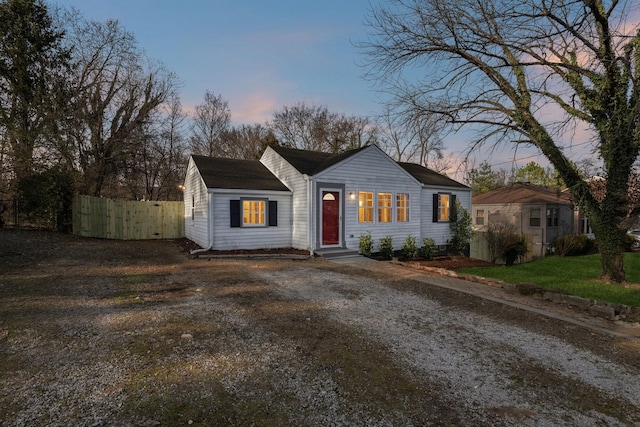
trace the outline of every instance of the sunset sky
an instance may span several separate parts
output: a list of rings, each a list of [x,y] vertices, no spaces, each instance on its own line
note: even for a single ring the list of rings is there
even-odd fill
[[[248,1],[204,0],[172,1],[162,0],[51,0],[58,6],[77,8],[85,18],[101,21],[115,18],[128,30],[132,32],[150,57],[161,61],[184,82],[181,99],[184,107],[188,109],[202,102],[206,89],[218,94],[228,101],[236,124],[263,123],[275,110],[303,101],[309,104],[325,105],[332,111],[353,115],[370,115],[379,109],[374,92],[362,77],[364,70],[356,64],[362,61],[353,42],[362,41],[366,34],[364,22],[369,6],[369,0],[327,0],[319,1],[279,0]]]
[[[368,29],[365,22],[371,8],[376,6],[380,0],[333,0],[313,1],[291,0],[182,0],[48,0],[52,4],[66,8],[75,7],[85,18],[100,21],[116,19],[134,35],[149,57],[162,62],[182,80],[181,101],[186,111],[201,103],[206,90],[219,94],[230,104],[233,125],[263,123],[271,118],[273,112],[300,102],[310,105],[327,106],[330,111],[354,116],[371,116],[381,112],[380,95],[364,77],[365,69],[361,66],[365,58],[354,44],[366,40]],[[522,166],[530,161],[547,164],[534,150],[525,149],[515,153],[511,150],[480,152],[475,155],[475,165],[486,159],[497,168],[511,169],[515,157]],[[467,148],[469,137],[462,133],[445,137],[446,154],[457,166],[460,154]],[[450,170],[449,174],[461,180],[460,171]]]

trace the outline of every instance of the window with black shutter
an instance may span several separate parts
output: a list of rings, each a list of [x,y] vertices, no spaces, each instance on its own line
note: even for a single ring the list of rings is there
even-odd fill
[[[277,201],[262,199],[241,199],[239,200],[230,200],[230,227],[256,227],[277,226]]]

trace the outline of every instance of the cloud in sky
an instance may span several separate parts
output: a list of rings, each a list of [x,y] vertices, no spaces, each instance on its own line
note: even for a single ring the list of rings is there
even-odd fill
[[[375,0],[326,0],[313,2],[296,0],[261,1],[191,0],[187,3],[173,0],[45,0],[63,7],[76,7],[85,18],[103,21],[111,18],[119,20],[124,27],[135,35],[140,45],[151,58],[161,61],[182,80],[181,101],[186,111],[192,111],[195,106],[201,104],[206,90],[221,95],[229,104],[234,125],[261,123],[269,120],[274,112],[300,102],[327,106],[331,111],[356,116],[372,116],[381,113],[380,96],[363,77],[365,70],[358,66],[364,59],[354,44],[367,39],[366,16]],[[500,167],[511,167],[515,154],[511,147],[502,146],[494,149],[488,147],[474,154],[477,164],[486,159]],[[466,131],[446,136],[447,154],[461,160],[471,138]],[[546,162],[537,150],[521,146],[515,156],[525,163],[532,160],[542,164]],[[589,136],[586,126],[576,128],[573,141],[577,144]],[[640,9],[636,8],[629,15],[625,32],[639,21]],[[561,138],[568,147],[572,142],[568,134]]]
[[[361,39],[365,35],[364,19],[369,7],[369,0],[326,0],[322,2],[310,2],[287,0],[272,2],[245,0],[241,2],[193,0],[186,4],[170,0],[111,0],[106,3],[82,0],[49,0],[63,7],[75,7],[87,18],[102,21],[112,18],[118,19],[125,28],[133,33],[150,57],[162,61],[183,80],[182,103],[188,111],[200,103],[207,89],[219,94],[228,101],[231,107],[242,106],[243,111],[234,112],[234,118],[245,118],[252,123],[261,121],[265,117],[264,107],[271,104],[275,109],[305,100],[318,100],[332,109],[340,109],[350,114],[367,115],[373,110],[374,95],[361,77],[362,71],[355,65],[357,53],[351,41]],[[258,103],[248,109],[252,102]]]
[[[232,121],[235,123],[249,124],[260,123],[265,123],[270,120],[273,112],[279,108],[277,97],[272,93],[256,91],[248,94],[240,99],[234,104],[230,105],[232,112]]]

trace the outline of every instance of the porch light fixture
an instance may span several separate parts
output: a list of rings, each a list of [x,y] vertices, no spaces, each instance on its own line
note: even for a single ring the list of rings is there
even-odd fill
[[[349,194],[349,198],[352,200],[356,199],[355,198],[355,194],[354,192],[350,192]]]

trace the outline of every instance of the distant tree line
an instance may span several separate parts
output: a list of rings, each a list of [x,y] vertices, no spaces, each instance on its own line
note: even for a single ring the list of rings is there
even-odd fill
[[[40,0],[1,0],[0,5],[0,213],[7,210],[8,201],[19,200],[22,210],[33,217],[57,222],[60,229],[69,229],[72,197],[74,193],[145,200],[176,200],[182,197],[181,187],[189,154],[250,159],[258,159],[269,144],[329,152],[339,152],[376,143],[397,160],[414,161],[441,171],[447,166],[442,160],[442,142],[435,127],[427,121],[401,122],[390,109],[382,118],[357,117],[333,112],[326,107],[301,103],[281,108],[267,123],[232,126],[230,107],[221,95],[208,90],[192,115],[185,112],[179,98],[180,79],[160,62],[147,57],[134,36],[114,20],[98,22],[85,19],[78,11],[55,8]]]
[[[483,161],[476,167],[471,167],[465,172],[463,180],[471,189],[474,195],[482,194],[504,186],[516,183],[527,183],[539,186],[561,190],[566,189],[566,186],[556,170],[552,167],[544,167],[532,161],[521,167],[516,167],[509,170],[502,168],[494,169],[488,161]],[[590,177],[597,173],[595,168],[590,161],[586,161],[577,166],[577,169],[581,171],[585,176]]]

